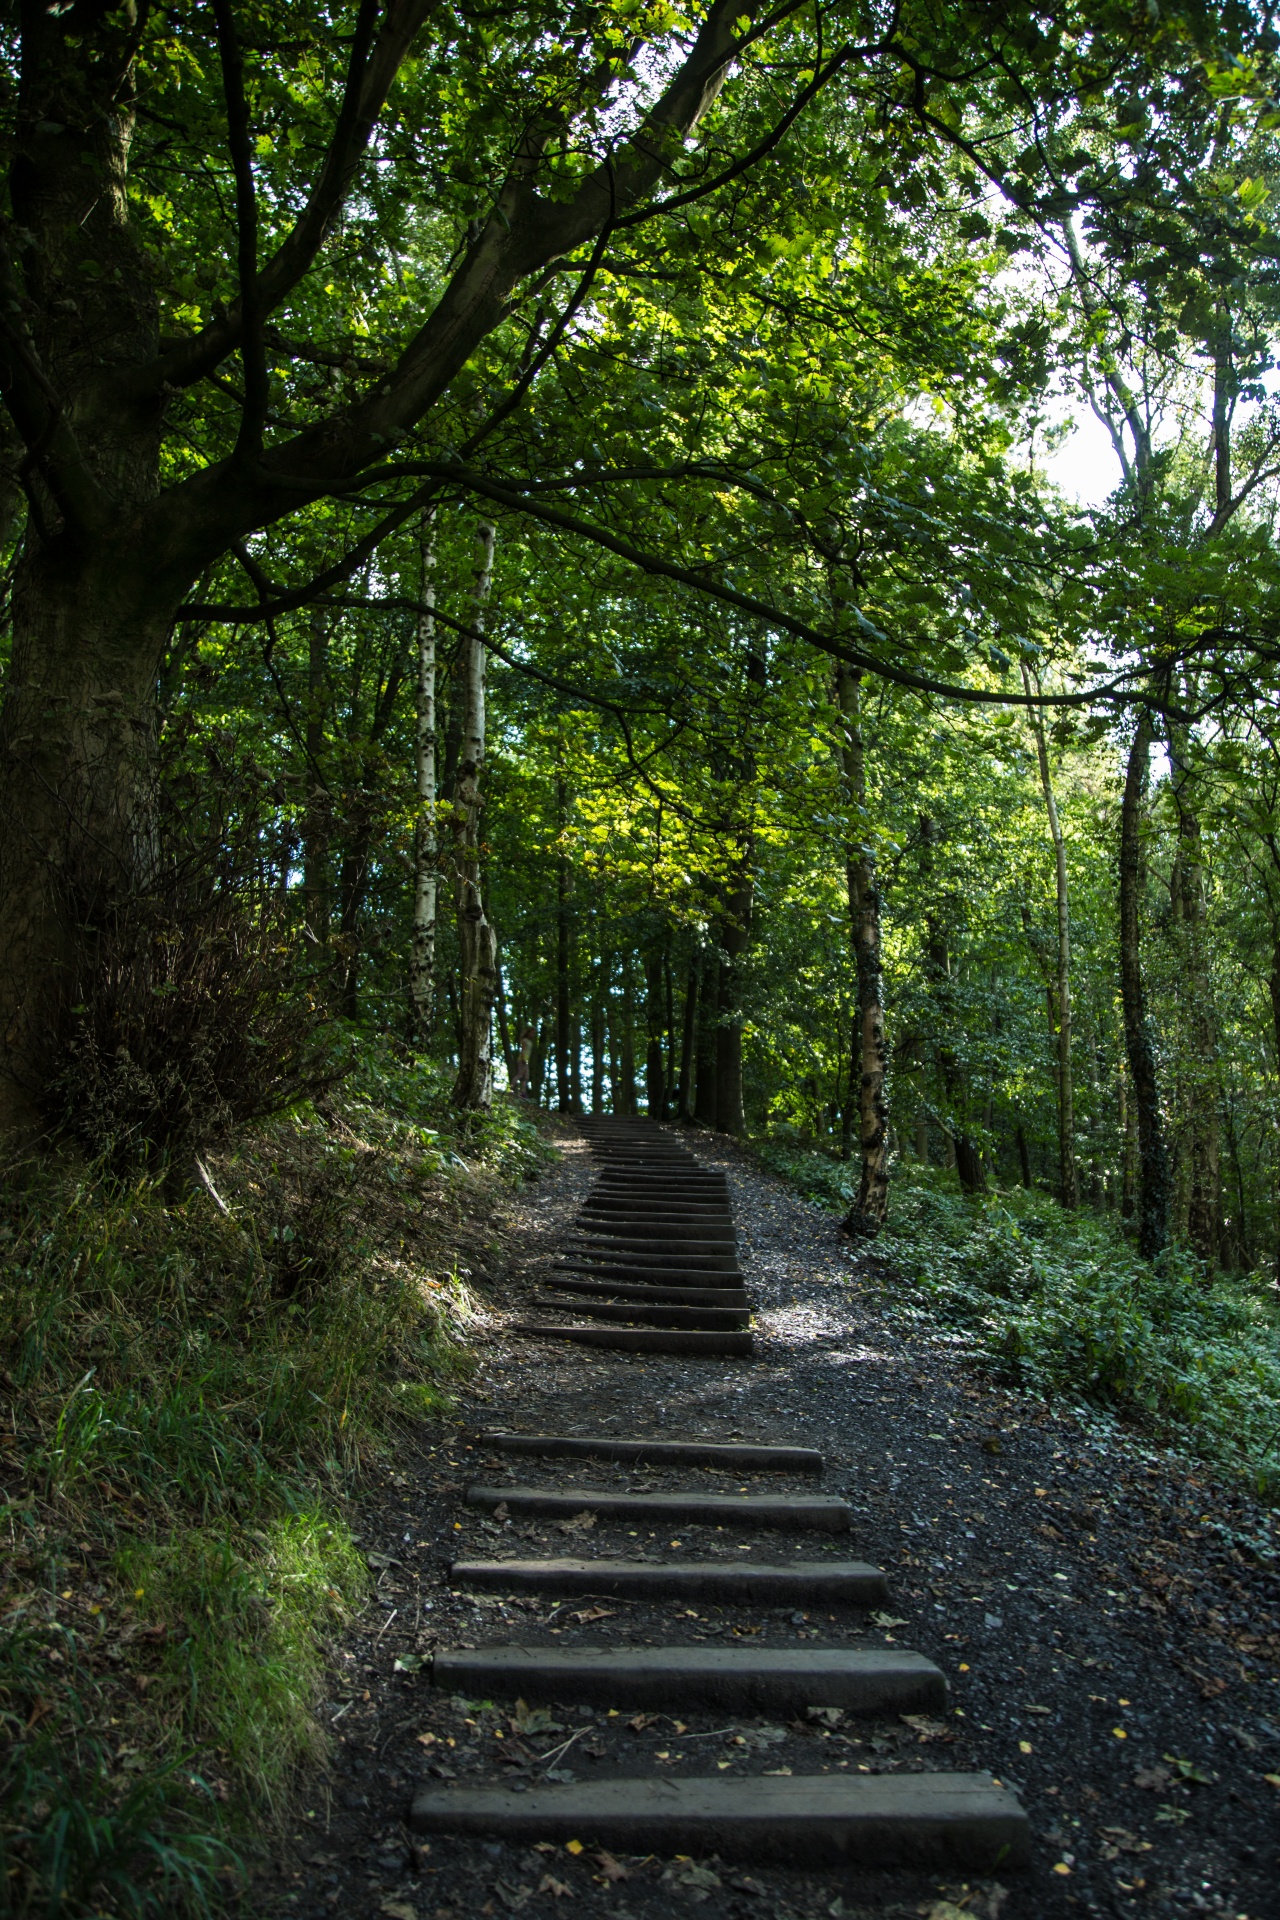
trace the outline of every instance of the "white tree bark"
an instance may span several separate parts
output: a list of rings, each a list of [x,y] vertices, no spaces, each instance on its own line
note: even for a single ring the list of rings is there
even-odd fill
[[[460,971],[459,1068],[453,1096],[455,1106],[464,1109],[488,1109],[492,1100],[492,1018],[497,985],[496,939],[483,907],[480,871],[482,788],[486,725],[486,652],[482,638],[492,579],[496,528],[486,521],[478,530],[481,553],[472,598],[471,633],[463,639],[459,667],[464,716],[453,820],[456,850],[457,906]]]
[[[420,529],[421,584],[418,629],[416,701],[416,796],[413,926],[409,973],[409,985],[412,1037],[418,1045],[425,1044],[432,1026],[434,1008],[436,927],[438,890],[438,830],[436,810],[436,714],[435,531],[434,511],[424,515]]]

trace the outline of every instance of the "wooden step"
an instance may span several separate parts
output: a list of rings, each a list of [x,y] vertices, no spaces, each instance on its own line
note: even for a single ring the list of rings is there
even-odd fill
[[[689,1776],[582,1781],[567,1785],[540,1785],[520,1794],[507,1787],[433,1784],[419,1788],[411,1805],[410,1824],[420,1834],[454,1833],[502,1842],[575,1841],[623,1853],[708,1855],[806,1868],[951,1866],[977,1871],[1024,1864],[1030,1856],[1030,1825],[1014,1794],[984,1773],[869,1775],[833,1773],[776,1777]]]
[[[749,1332],[715,1332],[687,1329],[673,1330],[574,1325],[566,1326],[532,1322],[517,1322],[511,1324],[511,1331],[519,1334],[626,1352],[649,1352],[711,1357],[750,1357],[754,1351],[754,1336]]]
[[[628,1284],[607,1280],[560,1277],[561,1271],[557,1268],[545,1283],[561,1293],[590,1298],[604,1298],[715,1307],[747,1307],[750,1303],[744,1287],[680,1287],[640,1283]]]
[[[707,1304],[692,1305],[658,1302],[618,1302],[556,1297],[550,1294],[539,1294],[531,1301],[534,1309],[583,1314],[592,1319],[623,1324],[633,1322],[662,1327],[722,1329],[742,1329],[750,1326],[750,1311],[746,1306],[718,1307]]]
[[[689,1268],[677,1265],[659,1266],[647,1260],[590,1258],[570,1256],[551,1271],[556,1274],[573,1273],[594,1278],[644,1281],[649,1275],[652,1284],[718,1288],[735,1284],[742,1285],[744,1279],[738,1267]]]
[[[608,1597],[642,1601],[679,1600],[738,1606],[748,1610],[776,1606],[841,1605],[856,1608],[882,1607],[889,1599],[888,1583],[883,1571],[865,1562],[829,1560],[782,1563],[561,1558],[540,1560],[456,1561],[450,1571],[451,1584],[516,1595]]]
[[[657,1520],[707,1526],[848,1532],[852,1525],[851,1510],[846,1501],[832,1496],[772,1494],[624,1493],[592,1488],[541,1488],[473,1483],[465,1491],[466,1504],[491,1511],[502,1504],[511,1513],[561,1520],[587,1511],[617,1522]]]
[[[691,1465],[717,1467],[736,1472],[770,1471],[821,1474],[824,1463],[822,1453],[808,1448],[763,1443],[614,1438],[610,1436],[528,1435],[501,1429],[485,1429],[478,1436],[481,1443],[503,1452],[541,1457],[592,1458],[656,1465]]]
[[[849,1713],[881,1716],[946,1710],[947,1686],[943,1671],[921,1654],[901,1649],[775,1648],[735,1645],[590,1648],[499,1646],[437,1651],[430,1676],[434,1687],[473,1696],[521,1697],[529,1701],[665,1710],[699,1708],[742,1714],[801,1714],[810,1706],[837,1708]]]

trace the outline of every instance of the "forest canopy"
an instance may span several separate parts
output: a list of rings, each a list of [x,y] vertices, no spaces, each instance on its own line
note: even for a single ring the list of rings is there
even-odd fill
[[[496,1082],[568,1110],[612,1108],[788,1134],[856,1162],[849,1231],[879,1231],[895,1158],[953,1167],[966,1191],[1017,1181],[1123,1218],[1149,1258],[1177,1239],[1213,1269],[1280,1263],[1280,766],[1276,749],[1276,33],[1249,7],[848,5],[439,8],[427,0],[172,10],[84,3],[16,17],[6,31],[3,383],[6,660],[1,718],[4,1118],[18,1133],[68,1125],[98,1152],[144,1154],[182,1180],[202,1143],[333,1082],[343,1030],[373,1028],[439,1063],[463,1112],[488,1107]],[[1081,504],[1054,482],[1054,449],[1086,418],[1105,433],[1115,472]]]

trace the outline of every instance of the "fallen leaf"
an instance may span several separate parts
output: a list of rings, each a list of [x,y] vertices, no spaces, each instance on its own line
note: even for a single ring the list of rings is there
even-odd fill
[[[523,1884],[515,1886],[501,1879],[494,1881],[494,1891],[509,1912],[520,1912],[532,1896],[533,1889]]]
[[[927,1910],[927,1920],[972,1920],[971,1913],[948,1900],[941,1900],[932,1904]]]
[[[624,1866],[611,1854],[606,1851],[602,1851],[591,1856],[600,1867],[603,1879],[611,1884],[627,1879],[631,1876],[629,1869]]]
[[[1267,1774],[1263,1776],[1267,1783],[1272,1785],[1277,1788],[1280,1788],[1280,1774]]]
[[[544,1708],[530,1709],[523,1699],[517,1699],[515,1711],[510,1723],[513,1729],[522,1734],[529,1734],[564,1730],[562,1724],[555,1719],[549,1710]]]
[[[428,1662],[428,1656],[418,1653],[411,1652],[397,1657],[393,1664],[393,1671],[414,1674],[419,1672]]]
[[[944,1722],[924,1714],[900,1715],[904,1724],[916,1732],[920,1741],[925,1742],[943,1739],[951,1741],[955,1737],[950,1727]]]
[[[419,1911],[417,1907],[406,1901],[386,1899],[380,1903],[379,1912],[391,1920],[419,1920]]]
[[[433,1732],[427,1731],[416,1736],[417,1742],[425,1746],[429,1746],[436,1743],[438,1736]]]
[[[905,1619],[892,1616],[882,1611],[872,1612],[871,1618],[874,1625],[884,1630],[890,1630],[909,1624]]]
[[[589,1511],[583,1511],[562,1521],[556,1523],[558,1530],[567,1533],[579,1533],[593,1529],[597,1523],[597,1515]]]
[[[661,1716],[653,1714],[638,1713],[626,1722],[629,1729],[636,1732],[641,1732],[657,1722]]]
[[[365,1557],[367,1565],[376,1571],[384,1571],[393,1566],[402,1566],[402,1562],[389,1555],[377,1552],[366,1552]]]
[[[584,1850],[584,1845],[580,1840],[572,1839],[565,1844],[565,1850],[573,1856],[579,1856]]]
[[[833,1729],[840,1726],[844,1718],[843,1710],[835,1707],[811,1706],[806,1709],[806,1719]]]
[[[548,1893],[557,1898],[573,1897],[573,1890],[568,1884],[559,1880],[549,1873],[542,1876],[537,1889],[538,1893]]]
[[[1140,1769],[1134,1776],[1134,1785],[1140,1789],[1155,1791],[1163,1791],[1170,1783],[1172,1777],[1167,1768],[1156,1765],[1156,1767]]]
[[[570,1617],[581,1624],[590,1624],[605,1619],[616,1617],[616,1611],[597,1607],[574,1612]]]
[[[677,1878],[677,1885],[708,1890],[719,1888],[722,1883],[718,1875],[709,1869],[695,1864],[689,1864]]]

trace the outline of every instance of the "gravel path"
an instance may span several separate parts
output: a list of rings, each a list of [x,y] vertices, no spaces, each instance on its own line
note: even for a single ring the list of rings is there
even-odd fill
[[[648,1920],[697,1909],[709,1920],[837,1915],[1028,1920],[1092,1913],[1280,1919],[1280,1611],[1270,1516],[1124,1437],[986,1387],[958,1364],[944,1340],[894,1331],[878,1305],[883,1279],[843,1246],[832,1218],[754,1167],[730,1141],[695,1134],[694,1151],[729,1175],[744,1271],[757,1306],[757,1356],[748,1362],[614,1355],[506,1334],[556,1257],[591,1176],[585,1143],[566,1126],[559,1166],[507,1209],[508,1269],[484,1287],[492,1315],[454,1443],[429,1441],[370,1494],[362,1541],[379,1576],[378,1598],[338,1653],[328,1715],[340,1746],[288,1857],[261,1885],[257,1912],[454,1920],[514,1913]],[[563,1779],[848,1769],[990,1770],[1021,1793],[1037,1835],[1034,1866],[1000,1884],[904,1872],[810,1877],[713,1861],[636,1860],[449,1841],[415,1847],[402,1821],[418,1779]],[[910,1645],[948,1673],[953,1707],[944,1720],[771,1724],[567,1710],[548,1716],[433,1694],[417,1670],[434,1646],[522,1640],[564,1646],[748,1638],[761,1645]],[[719,1473],[504,1458],[481,1447],[477,1430],[492,1424],[544,1431],[774,1440],[821,1448],[829,1461],[821,1490],[845,1495],[855,1510],[854,1544],[811,1534],[761,1536],[503,1521],[461,1506],[466,1479],[622,1489],[738,1491],[745,1482]],[[452,1594],[441,1576],[448,1559],[570,1554],[807,1558],[852,1552],[885,1568],[893,1594],[889,1615],[691,1610],[599,1601],[508,1603],[502,1596]],[[815,1487],[768,1475],[768,1487]]]

